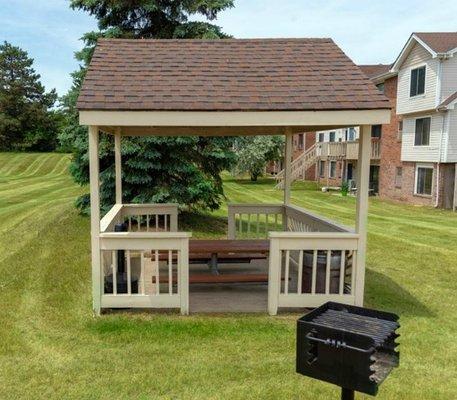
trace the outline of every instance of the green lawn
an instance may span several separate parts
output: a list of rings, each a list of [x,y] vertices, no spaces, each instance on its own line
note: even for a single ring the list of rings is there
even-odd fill
[[[77,214],[73,207],[74,198],[83,190],[73,184],[66,171],[69,156],[54,154],[0,154],[0,399],[143,399],[171,398],[198,399],[316,399],[339,398],[336,387],[299,376],[294,371],[295,315],[291,314],[269,317],[265,315],[227,315],[182,317],[176,314],[124,313],[92,317],[90,291],[89,220]],[[401,366],[381,387],[378,399],[455,399],[457,394],[457,215],[447,211],[401,205],[371,198],[370,203],[366,305],[399,313],[401,317]],[[351,225],[355,209],[354,199],[319,192],[301,183],[295,185],[292,195],[296,204]],[[225,188],[228,200],[234,202],[270,202],[281,200],[281,193],[267,180],[256,183],[226,179]],[[194,226],[194,236],[224,236],[226,207],[203,219],[185,215],[186,227]]]

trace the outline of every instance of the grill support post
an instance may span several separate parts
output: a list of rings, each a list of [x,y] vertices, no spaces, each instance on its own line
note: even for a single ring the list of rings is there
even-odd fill
[[[341,388],[341,400],[354,400],[355,396],[355,394],[354,390],[343,388]]]

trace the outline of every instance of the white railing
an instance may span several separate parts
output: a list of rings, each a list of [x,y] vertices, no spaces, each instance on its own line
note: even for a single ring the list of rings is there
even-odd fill
[[[183,232],[112,232],[100,234],[101,264],[101,283],[102,287],[101,308],[179,308],[182,314],[189,314],[189,273],[188,252],[190,234]]]
[[[358,141],[350,141],[346,142],[320,142],[316,144],[317,149],[316,152],[317,157],[321,159],[340,159],[357,160],[358,158],[359,145]],[[374,138],[371,141],[371,159],[380,159],[381,153],[380,139]]]
[[[279,307],[289,308],[294,307],[316,307],[328,301],[335,301],[350,304],[355,304],[357,261],[358,235],[346,232],[323,233],[319,232],[271,232],[270,236],[269,272],[268,295],[268,310],[271,315],[276,315]]]
[[[174,204],[115,204],[100,222],[101,276],[101,308],[179,308],[182,314],[188,314],[189,306],[188,293],[189,271],[188,252],[190,234],[185,232],[177,232],[178,226],[178,206]],[[128,232],[114,232],[115,225],[119,223],[126,223]]]
[[[349,232],[350,228],[312,213],[300,207],[291,205],[284,206],[285,224],[286,230],[292,232]]]
[[[317,152],[317,148],[316,144],[314,144],[304,152],[297,157],[291,164],[291,180],[292,182],[296,180],[302,176],[303,180],[307,169],[316,162]],[[275,177],[277,184],[274,188],[282,189],[284,185],[284,170],[281,170]]]
[[[101,221],[100,226],[101,232],[110,232],[114,231],[114,225],[122,222],[126,223],[129,232],[138,232],[142,231],[149,232],[161,232],[165,231],[174,232],[178,231],[178,204],[115,204],[112,208],[104,217]]]
[[[284,206],[276,204],[228,204],[228,239],[255,238],[267,238],[270,231],[283,230],[284,212]]]

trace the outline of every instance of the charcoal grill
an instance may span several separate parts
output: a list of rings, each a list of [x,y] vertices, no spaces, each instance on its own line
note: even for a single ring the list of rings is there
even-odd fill
[[[396,350],[397,345],[396,340],[399,336],[396,331],[399,327],[398,318],[395,314],[331,302],[329,302],[300,318],[297,323],[297,345],[296,368],[297,372],[304,375],[338,385],[342,388],[341,399],[354,399],[354,390],[372,395],[377,395],[379,385],[384,381],[394,367],[399,366],[399,354]]]

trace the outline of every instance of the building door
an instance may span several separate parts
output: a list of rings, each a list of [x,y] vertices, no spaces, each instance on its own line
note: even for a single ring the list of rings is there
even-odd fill
[[[347,169],[346,178],[348,180],[352,180],[353,178],[353,165],[352,163],[348,163],[347,165]]]
[[[377,165],[370,165],[370,172],[369,187],[372,193],[376,193],[376,195],[379,191],[379,166]]]
[[[444,169],[443,176],[443,186],[444,190],[443,193],[443,207],[447,209],[453,208],[454,199],[454,195],[455,173],[456,173],[455,164],[446,164]]]

